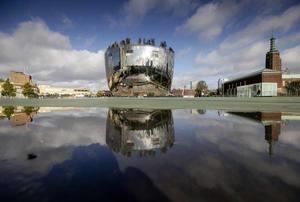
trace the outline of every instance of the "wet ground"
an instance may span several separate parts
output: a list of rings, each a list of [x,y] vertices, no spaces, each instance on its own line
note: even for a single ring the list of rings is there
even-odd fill
[[[189,109],[136,109],[106,108],[16,107],[7,106],[0,108],[0,201],[300,201],[300,114],[280,111],[259,112]]]

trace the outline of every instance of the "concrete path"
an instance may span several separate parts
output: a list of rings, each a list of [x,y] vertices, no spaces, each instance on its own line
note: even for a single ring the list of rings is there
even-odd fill
[[[158,98],[141,98],[107,97],[101,98],[91,98],[71,99],[67,98],[61,99],[4,99],[5,98],[0,99],[0,106],[6,106],[10,105],[15,106],[25,106],[48,107],[100,107],[123,108],[144,108],[167,109],[215,109],[222,110],[245,111],[270,111],[293,112],[300,112],[300,97],[266,97],[244,98],[203,97],[204,98],[176,98],[172,97]]]

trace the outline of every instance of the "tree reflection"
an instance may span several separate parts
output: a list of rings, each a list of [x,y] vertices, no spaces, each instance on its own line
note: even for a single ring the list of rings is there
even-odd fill
[[[15,108],[14,106],[4,106],[2,112],[10,121],[11,116],[14,112]]]
[[[32,122],[34,114],[35,116],[40,108],[28,106],[20,107],[8,106],[4,106],[3,108],[2,106],[2,111],[1,113],[9,119],[12,127],[14,127],[24,125],[27,123]]]

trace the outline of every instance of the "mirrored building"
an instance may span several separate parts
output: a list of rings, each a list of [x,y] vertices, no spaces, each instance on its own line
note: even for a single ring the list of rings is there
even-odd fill
[[[114,152],[121,153],[124,155],[129,156],[133,153],[138,153],[142,156],[150,156],[154,155],[159,150],[164,153],[173,145],[175,140],[174,131],[173,119],[171,110],[155,110],[151,109],[147,110],[133,109],[110,109],[108,113],[106,131],[106,143]]]
[[[155,46],[155,42],[154,39],[146,40],[139,39],[138,43],[133,44],[129,38],[118,43],[116,42],[108,47],[105,54],[106,74],[109,88],[114,96],[164,96],[169,94],[172,82],[174,65],[174,52],[172,48],[167,46],[166,42],[161,42],[159,46]]]

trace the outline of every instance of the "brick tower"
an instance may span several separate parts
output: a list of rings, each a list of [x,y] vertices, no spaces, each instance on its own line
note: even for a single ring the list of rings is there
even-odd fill
[[[270,52],[269,50],[266,54],[266,59],[265,68],[274,70],[279,71],[281,71],[281,60],[279,51],[276,49],[275,44],[275,39],[272,35],[272,38],[270,40]]]

